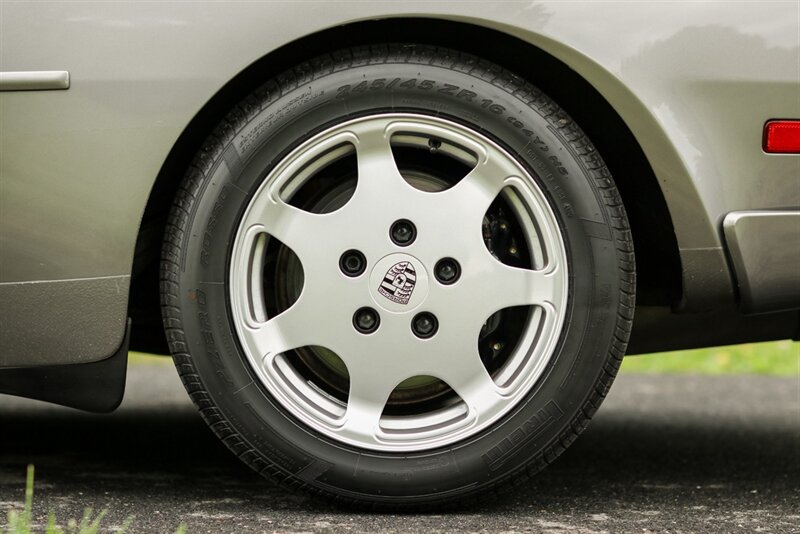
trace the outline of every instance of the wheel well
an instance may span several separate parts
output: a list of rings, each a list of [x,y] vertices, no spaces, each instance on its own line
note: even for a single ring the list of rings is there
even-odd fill
[[[186,127],[162,166],[147,204],[137,240],[129,309],[133,322],[131,349],[162,353],[168,353],[162,327],[159,300],[159,254],[167,217],[178,186],[196,150],[234,104],[242,99],[260,84],[299,63],[334,49],[385,42],[411,42],[452,48],[479,56],[503,66],[531,82],[553,98],[576,120],[596,146],[612,172],[627,211],[633,235],[637,265],[637,305],[670,305],[681,298],[681,266],[677,243],[668,209],[654,173],[633,134],[617,113],[592,85],[562,62],[533,45],[503,33],[470,24],[434,19],[390,19],[361,22],[335,28],[297,40],[266,55],[240,73],[211,98]]]

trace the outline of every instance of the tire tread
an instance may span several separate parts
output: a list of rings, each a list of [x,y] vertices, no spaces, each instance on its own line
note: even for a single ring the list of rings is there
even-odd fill
[[[524,79],[486,60],[449,49],[422,45],[381,44],[337,51],[300,64],[264,84],[233,108],[202,145],[189,167],[176,195],[166,228],[161,259],[160,281],[163,319],[167,340],[182,381],[205,422],[225,445],[255,471],[283,486],[348,506],[386,511],[407,511],[456,506],[470,506],[488,495],[500,497],[500,487],[522,485],[556,459],[586,427],[609,390],[623,359],[632,325],[635,297],[636,276],[632,237],[622,201],[609,171],[598,152],[583,132],[554,101]],[[614,336],[603,368],[574,418],[566,423],[560,434],[537,455],[513,472],[466,496],[450,497],[424,503],[364,503],[345,496],[321,490],[292,475],[251,446],[227,421],[213,403],[193,362],[183,328],[179,300],[179,280],[185,232],[195,204],[223,151],[250,119],[278,98],[306,83],[334,72],[366,64],[382,64],[399,63],[443,66],[486,81],[516,97],[545,119],[574,152],[592,180],[609,215],[609,227],[618,256],[620,293]]]

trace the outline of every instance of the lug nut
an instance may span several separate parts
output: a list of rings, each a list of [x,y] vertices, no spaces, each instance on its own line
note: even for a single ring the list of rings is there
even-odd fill
[[[393,242],[394,243],[399,246],[408,246],[416,239],[416,227],[412,222],[406,219],[400,219],[393,223],[390,230],[390,237]]]
[[[438,330],[438,321],[434,315],[428,312],[422,312],[413,317],[411,326],[413,332],[418,338],[425,339],[432,337]]]
[[[339,263],[340,270],[348,277],[356,277],[360,275],[365,271],[367,264],[365,256],[358,250],[351,249],[346,251],[340,256]]]
[[[434,273],[437,280],[444,285],[450,285],[456,282],[460,277],[461,271],[459,263],[455,260],[451,258],[444,258],[437,262],[434,269]]]
[[[380,324],[380,317],[377,311],[368,307],[363,307],[356,311],[353,317],[353,324],[357,331],[363,334],[370,334],[377,330]]]

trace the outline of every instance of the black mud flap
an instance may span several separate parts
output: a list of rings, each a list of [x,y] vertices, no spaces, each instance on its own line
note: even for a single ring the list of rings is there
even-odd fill
[[[131,322],[129,318],[121,347],[111,356],[98,362],[25,368],[0,369],[0,393],[35,399],[92,412],[103,413],[111,412],[118,407],[123,398],[125,387]]]

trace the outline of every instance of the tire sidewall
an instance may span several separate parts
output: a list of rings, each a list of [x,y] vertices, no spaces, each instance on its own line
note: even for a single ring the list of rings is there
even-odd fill
[[[576,431],[573,426],[604,368],[615,329],[620,290],[619,265],[609,219],[591,162],[599,155],[585,156],[559,129],[558,121],[569,119],[546,97],[534,89],[511,92],[488,71],[466,72],[435,64],[414,64],[401,61],[353,66],[319,75],[302,83],[282,81],[265,86],[238,109],[223,142],[214,139],[211,149],[218,153],[200,180],[191,208],[181,252],[180,303],[182,324],[196,370],[216,408],[256,455],[282,473],[329,493],[380,502],[426,500],[460,495],[497,482],[527,464],[537,470],[560,451],[559,440]],[[288,415],[259,382],[239,344],[230,310],[227,289],[232,244],[244,209],[271,168],[294,147],[325,127],[360,116],[388,112],[412,112],[445,117],[484,133],[502,145],[530,170],[559,221],[569,260],[570,292],[568,310],[560,341],[543,375],[522,402],[490,429],[451,446],[415,454],[378,453],[345,446],[313,432]]]

